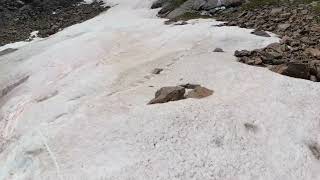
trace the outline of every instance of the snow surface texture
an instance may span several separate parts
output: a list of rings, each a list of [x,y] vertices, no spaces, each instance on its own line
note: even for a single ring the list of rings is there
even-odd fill
[[[266,69],[249,66],[237,62],[232,53],[237,49],[251,49],[263,47],[270,43],[278,41],[276,37],[267,38],[251,35],[250,30],[233,27],[214,27],[218,22],[211,20],[193,20],[186,26],[171,26],[163,25],[164,20],[156,17],[157,10],[148,10],[152,2],[147,0],[113,0],[111,5],[116,5],[105,13],[93,19],[66,29],[50,38],[38,40],[23,46],[16,52],[0,57],[0,87],[13,87],[9,93],[1,98],[0,145],[0,180],[91,179],[103,179],[166,180],[170,179],[265,180],[316,180],[320,179],[320,164],[307,145],[320,141],[319,132],[320,84],[279,75]],[[146,105],[159,87],[175,85],[183,83],[197,83],[214,90],[215,94],[202,100],[190,99],[155,105]],[[165,68],[160,75],[150,74],[154,68]],[[225,53],[211,52],[217,47],[224,48]],[[9,86],[17,81],[19,86]],[[26,81],[21,80],[29,76]]]

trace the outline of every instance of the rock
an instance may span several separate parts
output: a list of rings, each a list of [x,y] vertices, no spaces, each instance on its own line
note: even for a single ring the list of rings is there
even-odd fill
[[[180,16],[188,12],[199,11],[204,11],[202,10],[209,11],[219,7],[234,7],[239,6],[247,0],[222,0],[224,1],[216,0],[186,0],[184,3],[179,6],[175,8],[170,12],[168,14],[166,17],[170,19],[179,17]],[[172,1],[177,1],[175,0],[171,0]],[[169,0],[167,0],[167,1],[171,1]]]
[[[320,33],[320,25],[315,25],[311,27],[311,31]]]
[[[284,31],[288,29],[291,25],[287,23],[283,24],[279,24],[278,27],[279,30]]]
[[[212,51],[215,52],[223,52],[225,51],[221,48],[216,48]]]
[[[239,57],[250,56],[251,54],[251,52],[246,50],[242,50],[240,51],[236,50],[234,54],[234,56]]]
[[[16,51],[19,49],[10,48],[6,48],[8,49],[5,49],[1,51],[0,52],[0,56],[6,55]]]
[[[320,49],[312,48],[307,48],[306,50],[305,48],[305,53],[308,55],[310,55],[318,59],[320,59]]]
[[[282,54],[278,52],[272,51],[271,52],[267,52],[267,53],[270,57],[274,59],[278,59],[282,58]]]
[[[280,14],[283,10],[283,8],[273,8],[270,13],[270,15],[275,15]]]
[[[291,41],[292,43],[293,39],[286,35],[282,37],[281,42],[283,44],[290,44]]]
[[[173,25],[185,25],[189,24],[185,21],[181,21],[181,22],[174,23]]]
[[[267,37],[271,37],[267,32],[258,30],[254,30],[254,31],[250,33],[258,36]]]
[[[271,67],[271,69],[270,70],[280,74],[296,78],[306,79],[309,80],[310,78],[310,69],[308,66],[308,65],[300,63],[288,63],[284,64],[278,65]]]
[[[186,88],[187,89],[196,89],[194,88],[201,86],[198,84],[192,84],[189,83],[185,84],[179,86]]]
[[[280,14],[280,18],[287,18],[291,16],[291,13],[282,13],[284,14]]]
[[[311,81],[316,82],[318,81],[316,76],[312,75],[311,74],[310,79]]]
[[[316,60],[312,61],[311,60],[310,67],[310,73],[316,76],[319,81],[320,79],[320,61]]]
[[[214,93],[214,91],[206,88],[205,87],[197,86],[196,88],[188,92],[188,95],[187,93],[186,98],[194,98],[198,99],[203,98],[210,96]]]
[[[282,52],[287,50],[287,46],[285,45],[286,44],[282,45],[279,43],[273,43],[269,44],[265,49],[268,50],[269,49],[275,51],[279,53],[283,53]]]
[[[148,104],[167,103],[165,102],[173,101],[177,101],[183,99],[184,99],[185,89],[184,87],[178,86],[173,86],[169,87],[164,87],[158,90],[155,94],[155,98],[151,100]]]
[[[254,59],[254,65],[262,65],[263,63],[262,59],[259,57],[258,57]]]
[[[152,72],[152,74],[159,74],[164,70],[160,68],[159,68],[155,68]]]
[[[320,148],[318,144],[316,143],[311,143],[313,144],[309,144],[308,146],[314,157],[318,160],[320,160]]]
[[[167,1],[168,0],[158,0],[156,1],[152,4],[151,9],[154,9],[162,7]]]

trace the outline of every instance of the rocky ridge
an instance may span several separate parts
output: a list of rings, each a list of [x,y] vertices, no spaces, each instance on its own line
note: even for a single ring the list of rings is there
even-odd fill
[[[38,37],[47,37],[67,27],[87,20],[108,9],[108,7],[104,7],[102,1],[93,1],[93,3],[87,4],[82,0],[12,0],[0,0],[0,46],[10,43],[20,41],[29,40],[31,32],[38,31]]]

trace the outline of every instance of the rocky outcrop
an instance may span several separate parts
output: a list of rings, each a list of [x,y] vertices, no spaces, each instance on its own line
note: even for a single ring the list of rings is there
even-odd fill
[[[213,10],[218,7],[224,6],[225,7],[238,6],[245,2],[245,0],[159,0],[155,2],[154,2],[152,6],[152,8],[157,8],[162,7],[158,14],[161,17],[166,17],[170,19],[176,18],[186,13],[191,12],[209,11]]]

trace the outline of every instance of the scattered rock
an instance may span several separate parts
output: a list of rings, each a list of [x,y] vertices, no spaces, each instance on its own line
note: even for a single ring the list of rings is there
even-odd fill
[[[152,72],[152,74],[159,74],[164,70],[160,68],[159,68],[155,68]]]
[[[314,11],[313,7],[307,4],[281,2],[281,8],[271,5],[258,6],[252,9],[248,10],[244,8],[239,8],[235,11],[217,11],[213,16],[217,19],[226,22],[224,25],[233,26],[235,25],[244,28],[257,29],[252,33],[256,33],[259,35],[267,35],[262,32],[269,31],[279,35],[281,39],[280,43],[273,43],[264,48],[251,51],[236,51],[234,55],[238,57],[238,61],[250,65],[266,67],[271,67],[271,69],[284,75],[311,80],[319,82],[319,64],[314,62],[320,61],[320,26],[317,18],[319,15]]]
[[[187,93],[186,98],[194,98],[198,99],[203,98],[210,96],[214,93],[214,91],[206,88],[204,87],[198,86],[196,87],[192,90]]]
[[[215,52],[223,52],[225,51],[221,48],[216,48],[212,51]]]
[[[259,30],[255,30],[252,32],[250,33],[258,36],[267,37],[271,37],[267,32]]]
[[[155,93],[155,98],[151,100],[148,104],[166,103],[167,102],[172,101],[176,101],[184,99],[185,90],[186,89],[180,86],[172,86],[170,87],[164,87],[159,90]]]

